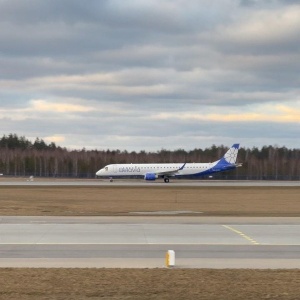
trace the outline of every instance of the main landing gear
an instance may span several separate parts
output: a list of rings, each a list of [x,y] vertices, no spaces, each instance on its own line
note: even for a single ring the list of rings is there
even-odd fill
[[[165,183],[169,183],[169,178],[165,177],[164,180]]]

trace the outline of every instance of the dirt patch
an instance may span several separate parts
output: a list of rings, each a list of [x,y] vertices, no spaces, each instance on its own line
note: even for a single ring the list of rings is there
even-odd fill
[[[300,187],[169,187],[112,187],[102,186],[98,187],[92,186],[52,186],[48,187],[36,186],[27,187],[21,186],[0,186],[0,215],[11,215],[18,216],[25,215],[81,216],[129,215],[133,212],[148,212],[159,211],[161,216],[163,211],[167,213],[173,211],[202,212],[202,215],[227,215],[234,216],[238,215],[249,216],[300,216]]]
[[[238,299],[282,299],[299,299],[300,291],[300,270],[214,270],[204,269],[200,270],[192,269],[102,269],[0,269],[0,299],[29,299],[33,300],[38,299],[154,299],[227,299],[233,300]]]

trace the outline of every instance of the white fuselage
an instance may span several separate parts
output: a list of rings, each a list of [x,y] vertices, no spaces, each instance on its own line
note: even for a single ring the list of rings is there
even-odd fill
[[[169,182],[169,177],[184,176],[199,176],[208,175],[214,173],[221,172],[234,169],[241,164],[236,164],[236,160],[239,148],[239,144],[234,144],[225,154],[222,158],[216,161],[209,163],[165,163],[143,164],[111,164],[106,166],[98,171],[97,170],[96,176],[102,177],[133,176],[143,176],[145,180],[154,180],[157,178],[164,178],[164,182]]]
[[[212,163],[187,163],[184,165],[184,163],[169,163],[147,164],[114,164],[108,165],[103,168],[96,173],[97,176],[109,176],[107,177],[116,176],[143,176],[148,173],[155,173],[160,175],[158,176],[162,176],[165,174],[169,176],[173,176],[196,175],[206,171],[212,168],[217,162]],[[181,170],[179,170],[183,165],[185,167]],[[169,173],[174,172],[172,175]]]

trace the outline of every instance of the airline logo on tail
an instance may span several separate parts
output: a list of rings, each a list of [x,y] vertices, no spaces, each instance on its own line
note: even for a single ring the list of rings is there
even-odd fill
[[[238,154],[239,144],[235,144],[225,153],[224,157],[225,161],[231,164],[235,164],[236,162],[237,156]]]

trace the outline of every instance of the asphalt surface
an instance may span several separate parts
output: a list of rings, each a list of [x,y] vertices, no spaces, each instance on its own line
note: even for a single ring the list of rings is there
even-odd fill
[[[197,216],[193,217],[173,216],[164,217],[158,216],[137,216],[130,217],[0,217],[0,267],[122,267],[153,268],[165,266],[165,255],[168,250],[174,250],[176,258],[176,267],[197,268],[300,268],[300,218],[211,217]],[[107,180],[72,180],[38,179],[21,178],[12,180],[2,177],[0,181],[0,185],[13,186],[113,186],[166,186],[162,181],[148,182],[140,180],[116,180],[112,183]],[[226,181],[204,180],[171,180],[169,186],[300,186],[300,181]]]
[[[199,268],[300,268],[300,218],[203,217],[178,217],[174,216],[166,217],[137,217],[0,217],[0,267],[155,267],[164,267],[166,250],[174,250],[176,258],[176,267]]]
[[[71,180],[67,180],[51,178],[33,178],[32,180],[28,178],[17,178],[11,179],[6,177],[0,177],[0,186],[133,186],[141,187],[148,186],[174,186],[178,187],[187,186],[193,187],[204,186],[244,186],[248,187],[251,186],[255,187],[262,186],[280,186],[284,187],[293,186],[300,186],[300,180],[296,181],[272,181],[262,180],[254,181],[248,180],[242,181],[228,180],[187,180],[173,179],[171,178],[169,183],[165,183],[159,179],[155,181],[150,181],[131,179],[123,180],[125,179],[116,179],[112,182],[109,181],[109,179],[89,179],[81,180],[77,179]]]

